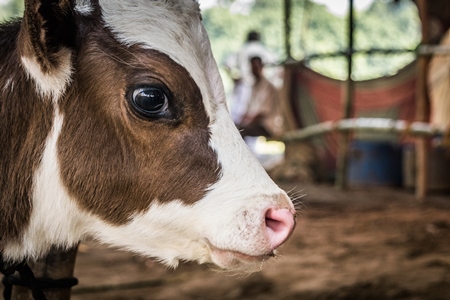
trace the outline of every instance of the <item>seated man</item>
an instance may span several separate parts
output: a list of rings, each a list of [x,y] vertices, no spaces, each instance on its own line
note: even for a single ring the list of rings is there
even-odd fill
[[[280,136],[282,132],[283,120],[280,113],[278,98],[278,92],[275,86],[264,77],[263,72],[263,64],[260,57],[252,57],[250,60],[252,73],[255,79],[252,89],[251,95],[246,112],[241,122],[238,126],[243,137],[250,136],[255,136],[276,137]]]

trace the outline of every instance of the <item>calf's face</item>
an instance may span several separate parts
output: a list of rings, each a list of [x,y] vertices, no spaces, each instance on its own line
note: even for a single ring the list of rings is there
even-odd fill
[[[48,135],[40,164],[34,175],[32,210],[29,223],[21,239],[4,247],[4,255],[13,259],[41,255],[52,245],[69,246],[88,236],[117,247],[154,257],[171,266],[176,266],[180,260],[192,260],[201,263],[213,263],[225,269],[251,269],[258,267],[288,238],[294,227],[294,208],[286,193],[277,187],[249,152],[229,116],[226,106],[222,83],[201,21],[197,3],[193,0],[145,1],[79,1],[73,4],[59,5],[71,17],[73,41],[48,50],[42,58],[35,50],[34,43],[44,43],[29,37],[32,33],[23,34],[22,64],[44,101],[51,101],[54,109],[53,126]],[[36,13],[29,4],[24,20],[32,20],[27,15]],[[44,26],[43,31],[48,37],[53,30]]]

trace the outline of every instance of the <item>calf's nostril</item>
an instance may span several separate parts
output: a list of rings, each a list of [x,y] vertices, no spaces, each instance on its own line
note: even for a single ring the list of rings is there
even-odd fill
[[[266,211],[265,217],[266,233],[269,240],[273,248],[276,248],[285,242],[290,235],[294,228],[295,224],[294,215],[287,209],[281,209],[271,208]]]
[[[285,226],[285,225],[283,222],[266,217],[265,222],[266,222],[266,226],[274,232],[280,232],[284,230]]]

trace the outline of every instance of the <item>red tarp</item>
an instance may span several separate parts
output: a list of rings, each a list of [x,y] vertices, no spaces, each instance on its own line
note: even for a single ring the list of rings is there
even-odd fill
[[[413,121],[415,114],[415,62],[402,69],[395,75],[364,81],[355,82],[354,99],[354,117],[370,117],[389,118],[402,120]],[[291,103],[299,128],[330,120],[340,120],[343,115],[343,102],[345,82],[324,76],[300,64],[294,73],[294,96]],[[323,141],[333,160],[336,156],[337,146],[335,135],[327,135]],[[379,135],[376,140],[381,140]],[[392,136],[388,139],[392,140]]]

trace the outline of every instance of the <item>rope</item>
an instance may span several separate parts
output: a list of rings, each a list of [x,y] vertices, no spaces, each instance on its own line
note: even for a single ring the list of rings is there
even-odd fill
[[[4,274],[4,278],[1,280],[4,286],[4,290],[3,294],[4,300],[11,300],[13,285],[30,288],[34,300],[48,300],[42,290],[42,289],[65,288],[70,288],[77,284],[78,280],[75,278],[54,279],[46,278],[35,278],[33,272],[26,262],[26,260],[14,265],[8,265],[5,263],[0,254],[0,272]],[[13,274],[17,271],[20,276]]]

